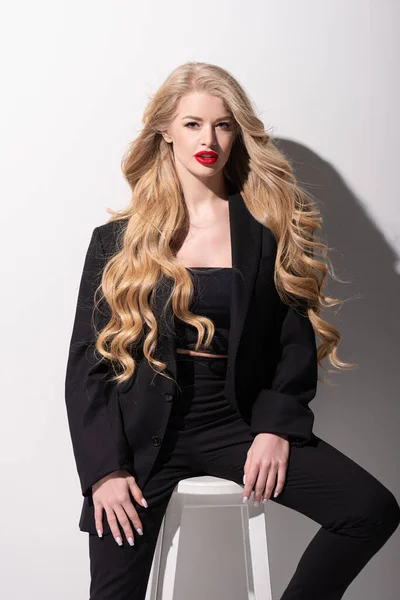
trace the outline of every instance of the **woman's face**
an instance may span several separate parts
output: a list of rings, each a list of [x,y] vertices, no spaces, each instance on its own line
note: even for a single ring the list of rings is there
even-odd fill
[[[219,98],[205,93],[192,93],[182,97],[179,104],[177,113],[166,132],[161,133],[165,140],[172,144],[178,176],[186,171],[201,179],[214,177],[217,173],[221,172],[227,161],[236,135],[236,122],[224,105],[223,101]],[[203,152],[211,150],[218,154],[215,162],[205,163],[199,162],[194,155],[199,152]]]

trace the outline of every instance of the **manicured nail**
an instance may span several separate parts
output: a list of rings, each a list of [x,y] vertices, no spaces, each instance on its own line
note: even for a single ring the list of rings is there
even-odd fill
[[[97,530],[98,536],[99,537],[101,538],[103,534],[102,533],[100,529]]]
[[[137,531],[139,535],[143,535],[143,532],[141,528],[138,528]]]
[[[274,494],[274,498],[276,498],[279,494],[279,492],[275,492]]]
[[[264,503],[264,505],[267,500],[267,498],[265,498],[261,501]]]
[[[254,504],[255,508],[256,507],[259,505],[259,501],[255,501]]]
[[[133,546],[134,545],[134,541],[132,537],[128,537],[128,543],[131,545],[129,546]]]
[[[147,508],[148,506],[147,502],[143,497],[142,501],[142,505]]]
[[[116,538],[116,542],[119,543],[117,544],[121,546],[122,545],[122,541],[120,537],[119,536]]]
[[[248,499],[248,497],[244,496],[242,501],[243,503],[247,503]]]

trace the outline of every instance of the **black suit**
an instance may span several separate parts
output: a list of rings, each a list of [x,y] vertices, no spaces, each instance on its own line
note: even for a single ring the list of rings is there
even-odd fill
[[[256,221],[248,211],[239,192],[231,189],[229,200],[233,272],[228,368],[225,386],[225,396],[251,426],[251,433],[267,432],[287,434],[292,445],[303,445],[311,439],[314,416],[308,405],[316,393],[318,371],[315,333],[307,315],[282,303],[276,291],[273,278],[276,242],[270,230]],[[134,378],[119,388],[104,379],[109,373],[106,363],[97,361],[93,353],[93,331],[92,322],[93,294],[107,260],[116,250],[120,233],[125,221],[106,223],[94,229],[86,257],[79,292],[66,373],[65,397],[71,437],[84,500],[81,525],[92,503],[91,485],[116,469],[126,469],[134,475],[140,487],[145,481],[157,456],[170,413],[175,384],[154,372],[145,360],[141,360]],[[165,285],[160,287],[155,297],[154,311],[159,324],[158,357],[167,362],[167,373],[176,379],[175,339],[171,321],[161,321],[161,310],[165,303],[171,280],[165,277]]]
[[[158,534],[173,489],[182,478],[208,474],[242,483],[243,469],[254,435],[262,431],[288,434],[291,445],[283,490],[273,501],[298,511],[319,523],[321,527],[305,551],[282,598],[340,598],[361,569],[393,533],[399,523],[400,509],[392,493],[362,467],[312,432],[314,416],[308,405],[317,391],[317,357],[314,331],[308,318],[280,301],[273,281],[276,244],[271,231],[254,220],[247,210],[240,194],[232,191],[229,200],[233,264],[241,273],[233,271],[233,279],[228,359],[213,359],[227,361],[228,369],[222,378],[218,406],[230,402],[234,418],[211,421],[212,427],[200,427],[194,446],[181,431],[170,455],[171,407],[179,409],[181,398],[173,383],[153,371],[138,350],[139,366],[133,378],[119,389],[106,381],[107,363],[96,361],[93,351],[92,311],[94,290],[98,283],[107,258],[115,252],[125,222],[113,222],[94,229],[85,262],[71,342],[66,377],[66,402],[71,436],[84,499],[79,527],[88,533],[91,570],[90,600],[106,598],[143,600]],[[103,511],[103,539],[96,535],[91,485],[116,469],[125,469],[132,473],[149,504],[148,509],[134,504],[144,528],[144,537],[136,535],[135,547],[131,548],[126,541],[118,548]],[[165,322],[160,317],[172,281],[166,277],[156,294],[154,309],[159,328],[157,357],[166,361],[168,374],[177,377],[174,331],[170,311]],[[204,380],[195,377],[201,408]],[[103,308],[98,327],[108,319],[107,307]]]

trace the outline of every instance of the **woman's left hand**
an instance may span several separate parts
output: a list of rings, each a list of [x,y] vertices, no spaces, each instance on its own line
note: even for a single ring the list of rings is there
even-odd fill
[[[269,433],[261,433],[256,435],[250,448],[247,453],[247,458],[244,468],[244,479],[245,486],[243,492],[243,498],[249,498],[254,487],[254,502],[258,504],[262,498],[264,501],[269,499],[276,483],[274,498],[282,491],[284,483],[285,483],[289,452],[289,443],[287,436]]]

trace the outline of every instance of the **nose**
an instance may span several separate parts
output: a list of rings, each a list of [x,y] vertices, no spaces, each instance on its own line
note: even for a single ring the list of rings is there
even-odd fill
[[[212,147],[216,145],[216,135],[213,126],[209,126],[211,127],[204,127],[204,132],[202,138],[202,143],[207,147],[211,149]]]

